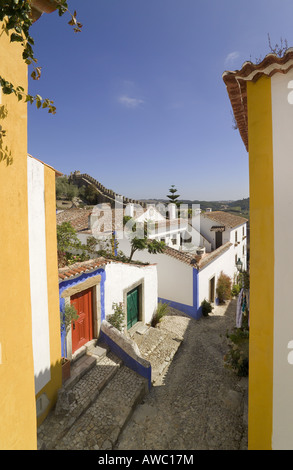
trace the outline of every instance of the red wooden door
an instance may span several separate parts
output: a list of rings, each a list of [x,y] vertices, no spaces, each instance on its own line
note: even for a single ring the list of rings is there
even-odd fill
[[[77,313],[79,317],[72,325],[71,329],[72,333],[72,353],[73,353],[87,342],[93,339],[93,326],[92,303],[92,290],[91,288],[76,294],[71,297],[71,304],[75,306]]]

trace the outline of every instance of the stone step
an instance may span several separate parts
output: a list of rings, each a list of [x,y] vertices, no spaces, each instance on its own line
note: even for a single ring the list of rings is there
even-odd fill
[[[71,427],[64,437],[55,444],[54,450],[110,450],[114,448],[121,433],[137,405],[148,392],[148,385],[146,380],[135,372],[123,365],[117,372],[110,382],[105,386],[102,392],[82,416]]]
[[[134,333],[133,338],[139,348],[142,357],[151,363],[152,371],[152,383],[154,384],[159,378],[163,378],[172,360],[180,346],[183,340],[183,338],[170,333],[162,329],[150,327],[142,334]]]
[[[56,444],[62,437],[95,400],[102,391],[115,375],[121,366],[123,362],[111,352],[97,360],[96,356],[90,356],[84,355],[72,365],[75,369],[72,376],[63,386],[58,393],[58,398],[56,406],[49,414],[38,430],[38,449],[53,449]]]
[[[65,381],[63,385],[65,389],[70,390],[91,368],[95,367],[96,363],[96,358],[85,354],[78,359],[73,362],[71,362],[70,373],[70,378],[69,378]]]

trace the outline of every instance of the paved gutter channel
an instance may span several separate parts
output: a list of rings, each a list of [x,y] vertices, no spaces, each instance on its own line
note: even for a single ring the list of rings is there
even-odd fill
[[[61,409],[51,412],[38,431],[38,449],[83,450],[148,450],[247,449],[247,380],[238,378],[230,371],[224,368],[223,357],[227,350],[226,331],[234,327],[236,305],[232,300],[228,307],[217,307],[209,317],[194,321],[182,313],[172,309],[157,328],[142,329],[132,333],[134,339],[137,343],[143,357],[152,363],[152,389],[148,394],[146,381],[121,363],[112,353],[103,357],[67,392]]]

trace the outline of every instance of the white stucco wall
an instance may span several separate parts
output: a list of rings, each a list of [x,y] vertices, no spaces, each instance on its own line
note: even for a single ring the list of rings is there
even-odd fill
[[[275,259],[274,282],[274,350],[273,395],[273,428],[272,445],[275,450],[293,450],[293,409],[292,404],[293,382],[293,362],[292,358],[293,342],[293,325],[291,292],[293,275],[293,253],[290,247],[292,243],[293,219],[293,194],[292,187],[293,161],[292,157],[293,153],[292,127],[293,122],[293,71],[291,70],[286,74],[274,74],[271,79],[272,107],[273,141],[274,191],[274,247],[272,247],[272,255]]]
[[[210,231],[211,226],[216,224],[215,223],[211,224],[211,222],[209,219],[205,218],[203,214],[198,215],[200,216],[194,217],[193,217],[192,221],[192,225],[198,230],[199,230],[202,235],[212,244],[212,249],[214,246],[214,233]]]
[[[247,223],[238,226],[232,229],[226,229],[222,234],[222,243],[223,245],[228,242],[232,243],[234,247],[234,265],[235,263],[235,256],[242,261],[244,270],[248,269],[247,268]],[[211,243],[212,250],[216,249],[215,248],[215,232],[210,230],[211,227],[218,224],[216,222],[204,217],[203,213],[200,217],[200,229],[203,236],[207,238]],[[237,246],[235,246],[235,234],[237,231]]]
[[[135,252],[133,259],[145,262],[153,263],[157,263],[158,289],[158,297],[185,304],[186,305],[193,306],[193,268],[172,257],[165,254],[149,254],[146,250]],[[125,240],[120,240],[119,247],[127,256],[130,252],[130,246],[129,241],[124,239]]]
[[[205,267],[199,271],[198,277],[199,283],[199,306],[204,299],[209,300],[209,282],[211,278],[215,276],[215,297],[218,278],[221,272],[221,271],[230,277],[233,284],[234,276],[237,272],[234,259],[235,253],[234,248],[232,245],[228,250],[221,255],[210,263]]]
[[[243,264],[243,270],[247,270],[247,225],[246,223],[234,228],[227,232],[227,233],[223,239],[223,243],[226,243],[226,241],[230,241],[234,246],[234,258],[237,254],[237,260],[240,259]],[[236,245],[236,239],[235,235],[237,231],[237,247]]]
[[[136,217],[135,218],[135,222],[141,222],[149,220],[156,221],[164,221],[165,219],[165,217],[156,209],[155,205],[149,205],[146,210],[146,211]]]
[[[27,163],[28,203],[29,246],[30,284],[31,297],[32,327],[33,356],[34,362],[35,384],[35,391],[36,395],[51,379],[50,369],[50,350],[49,327],[48,299],[47,284],[46,240],[45,225],[45,205],[44,196],[45,192],[44,183],[44,167],[42,163],[28,156]]]
[[[144,266],[140,266],[116,262],[114,262],[106,265],[105,300],[105,313],[106,317],[113,312],[112,307],[113,303],[125,302],[125,293],[138,285],[142,285],[142,320],[145,323],[149,323],[157,307],[158,295],[158,290],[157,269],[156,265]]]

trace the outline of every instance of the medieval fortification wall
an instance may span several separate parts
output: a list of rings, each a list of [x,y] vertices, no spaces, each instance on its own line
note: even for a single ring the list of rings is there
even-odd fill
[[[87,174],[82,174],[78,171],[74,171],[76,172],[70,174],[69,181],[75,184],[79,187],[83,185],[90,186],[94,187],[98,194],[98,203],[110,203],[113,208],[115,203],[124,207],[125,206],[130,203],[138,204],[142,206],[142,207],[146,207],[148,205],[146,203],[141,201],[132,199],[118,194],[111,190],[105,187],[98,181],[89,175]]]

